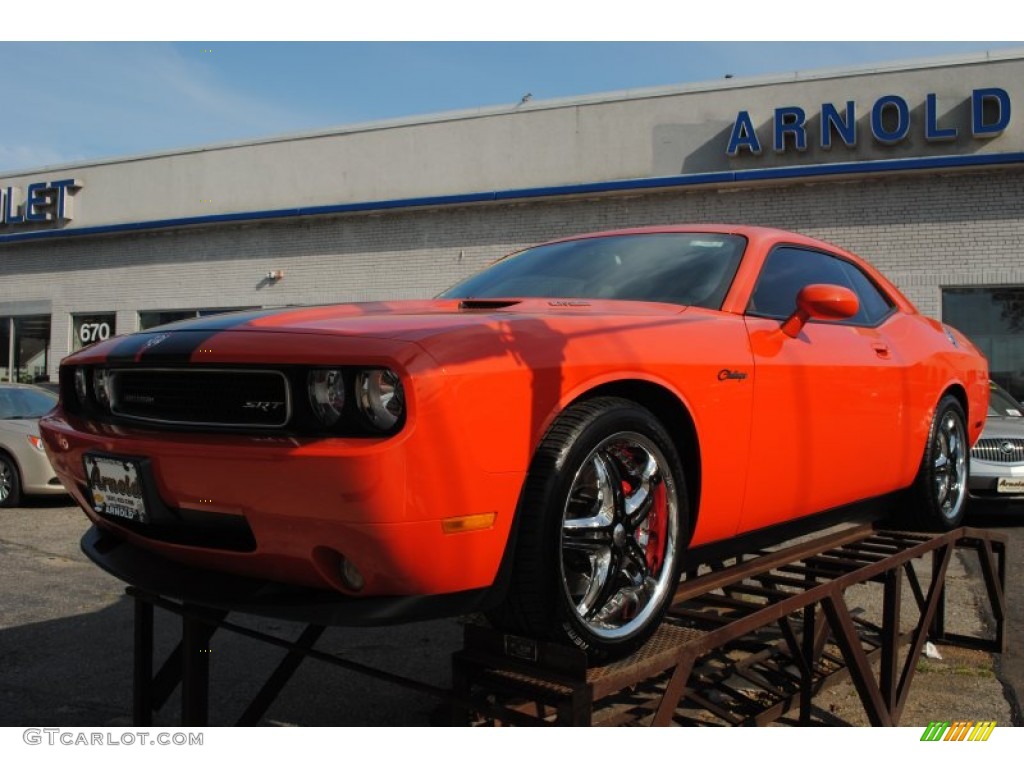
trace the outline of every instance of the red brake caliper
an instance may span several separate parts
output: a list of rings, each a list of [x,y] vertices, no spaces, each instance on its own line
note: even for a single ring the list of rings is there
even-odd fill
[[[648,516],[648,542],[646,550],[646,559],[649,570],[652,575],[658,575],[664,556],[664,538],[668,515],[667,502],[667,496],[664,483],[660,482],[655,485],[652,507]]]

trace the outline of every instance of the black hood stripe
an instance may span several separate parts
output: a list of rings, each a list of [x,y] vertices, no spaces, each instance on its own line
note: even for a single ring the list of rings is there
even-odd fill
[[[163,334],[155,334],[151,336],[151,345],[142,349],[136,359],[140,362],[153,363],[180,363],[189,362],[193,354],[212,338],[223,331],[210,328],[209,330],[186,330]]]
[[[153,339],[153,334],[147,333],[139,333],[137,334],[129,335],[117,342],[115,346],[107,356],[106,361],[112,363],[127,363],[134,362],[137,356],[147,342]]]
[[[127,336],[117,344],[107,356],[107,363],[131,363],[144,361],[150,363],[173,363],[188,362],[193,354],[218,333],[242,326],[252,320],[281,312],[281,308],[227,313],[176,322]]]
[[[147,333],[189,331],[216,331],[232,329],[251,321],[263,317],[289,311],[279,307],[279,308],[233,312],[229,312],[178,321],[147,330]]]

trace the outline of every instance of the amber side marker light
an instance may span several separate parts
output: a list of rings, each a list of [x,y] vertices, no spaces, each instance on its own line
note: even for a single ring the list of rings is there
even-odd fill
[[[496,512],[484,513],[450,518],[442,520],[442,529],[445,534],[450,534],[474,531],[487,529],[492,527],[496,518]]]

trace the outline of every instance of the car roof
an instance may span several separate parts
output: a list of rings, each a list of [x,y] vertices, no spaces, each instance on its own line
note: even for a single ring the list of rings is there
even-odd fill
[[[723,223],[684,223],[680,224],[654,225],[590,232],[557,239],[548,242],[561,242],[598,237],[658,233],[710,233],[740,235],[752,240],[770,239],[774,240],[803,241],[820,245],[835,250],[836,246],[807,236],[778,228],[750,225]]]

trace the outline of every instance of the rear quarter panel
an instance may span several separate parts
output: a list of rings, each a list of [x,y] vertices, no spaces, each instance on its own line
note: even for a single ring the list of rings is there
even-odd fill
[[[904,357],[907,370],[906,381],[909,418],[907,422],[909,449],[902,476],[904,485],[909,486],[913,482],[921,462],[935,410],[942,396],[948,392],[957,393],[964,402],[968,436],[971,446],[977,441],[984,426],[988,404],[988,362],[966,337],[952,329],[947,335],[947,327],[934,319],[915,314],[903,316],[891,327],[890,335]]]

